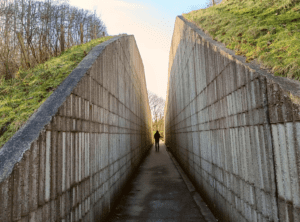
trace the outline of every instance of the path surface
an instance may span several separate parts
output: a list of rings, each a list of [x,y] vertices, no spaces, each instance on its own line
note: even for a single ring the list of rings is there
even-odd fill
[[[200,212],[184,181],[175,166],[166,150],[165,144],[161,142],[159,152],[155,152],[154,145],[151,150],[138,170],[137,175],[130,183],[127,190],[129,190],[122,197],[119,204],[113,212],[108,221],[113,222],[124,222],[126,221],[135,222],[139,221],[144,222],[149,221],[153,222],[160,221],[182,221],[186,222],[190,221],[205,222],[204,218]]]

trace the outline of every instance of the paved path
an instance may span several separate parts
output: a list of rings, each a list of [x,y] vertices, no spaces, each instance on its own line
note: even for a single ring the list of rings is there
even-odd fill
[[[156,153],[154,145],[151,150],[138,170],[137,175],[131,182],[121,199],[119,204],[113,212],[108,221],[113,222],[124,222],[126,221],[135,222],[139,221],[144,222],[149,221],[153,222],[178,221],[191,222],[189,221],[205,222],[204,218],[196,204],[185,183],[171,159],[166,149],[165,143],[160,142],[160,151]]]

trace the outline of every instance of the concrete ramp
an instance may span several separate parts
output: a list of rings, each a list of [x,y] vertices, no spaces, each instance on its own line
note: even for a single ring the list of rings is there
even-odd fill
[[[152,146],[151,115],[149,107],[143,65],[135,40],[133,36],[122,35],[114,38],[95,47],[27,122],[3,147],[0,151],[0,222],[21,221],[27,222],[56,221],[103,221],[126,182],[146,152]]]
[[[213,40],[193,24],[178,16],[176,20],[170,52],[168,92],[165,111],[165,137],[167,145],[182,167],[196,185],[201,194],[217,218],[222,221],[300,221],[300,153],[300,110],[299,106],[300,88],[299,82],[284,78],[276,77],[261,69],[258,65],[246,63],[245,58],[235,55],[233,51],[227,49],[220,43]]]

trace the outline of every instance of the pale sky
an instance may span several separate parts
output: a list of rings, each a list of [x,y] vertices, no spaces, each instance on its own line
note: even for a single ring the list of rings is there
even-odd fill
[[[160,97],[166,99],[167,82],[168,72],[169,52],[176,16],[194,10],[204,7],[206,0],[183,0],[179,1],[173,0],[115,0],[69,0],[70,5],[75,6],[93,11],[96,9],[98,14],[105,24],[109,35],[116,35],[126,33],[134,36],[142,58],[145,70],[147,89],[155,93]]]

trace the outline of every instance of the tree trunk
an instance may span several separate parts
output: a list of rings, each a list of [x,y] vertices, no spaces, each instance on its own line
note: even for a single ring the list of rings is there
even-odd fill
[[[20,34],[22,40],[23,38],[23,33],[24,17],[24,9],[25,11],[24,7],[25,8],[24,4],[24,0],[22,0],[21,5],[22,5],[21,8],[21,19],[20,24],[21,22],[20,27],[21,27]],[[20,52],[21,66],[22,64],[22,58],[23,60],[24,54],[22,49],[20,46]],[[17,33],[17,37],[20,45],[20,43],[19,36]],[[22,41],[23,45],[25,44]],[[26,62],[26,58],[24,58],[25,60]],[[26,66],[28,65],[26,64],[25,64]],[[25,50],[25,47],[24,48]],[[23,57],[22,56],[23,54]]]
[[[83,25],[84,24],[80,23],[80,36],[81,44],[83,44]]]
[[[29,43],[31,40],[30,41],[31,35],[31,22],[30,18],[31,12],[31,1],[29,1],[28,9],[27,14],[27,26],[26,31],[27,47],[27,55],[29,59],[30,55],[29,48]]]
[[[4,62],[5,68],[5,77],[4,75],[5,80],[12,79],[12,74],[11,76],[8,64],[8,61],[6,61]]]
[[[65,46],[64,32],[64,27],[65,26],[61,25],[61,53],[65,51],[64,44]]]
[[[38,62],[38,60],[36,56],[34,47],[33,46],[31,40],[29,43],[29,46],[31,50],[33,56],[36,62],[37,64]]]
[[[30,63],[28,58],[27,55],[24,44],[23,39],[21,33],[18,32],[17,35],[19,42],[22,53],[25,59],[26,66],[29,68],[30,68]]]

